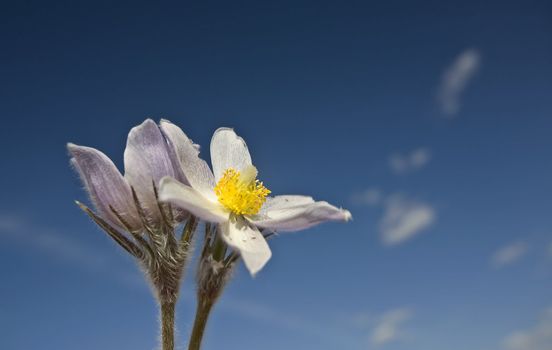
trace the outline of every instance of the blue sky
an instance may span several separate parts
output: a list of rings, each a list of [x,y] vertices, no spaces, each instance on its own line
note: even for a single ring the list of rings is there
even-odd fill
[[[0,349],[155,349],[157,341],[157,309],[135,264],[80,212],[72,201],[87,199],[76,174],[70,169],[65,144],[69,141],[102,149],[121,167],[127,131],[148,117],[171,119],[206,150],[213,130],[229,125],[247,140],[261,179],[276,194],[307,194],[350,209],[355,220],[347,224],[326,224],[301,233],[283,234],[270,241],[274,258],[254,280],[241,265],[214,313],[208,328],[205,349],[240,349],[543,350],[552,348],[552,183],[552,40],[552,7],[545,2],[372,2],[184,3],[24,2],[3,6],[0,16],[0,94],[2,181],[4,187],[0,201]],[[184,349],[193,314],[193,270],[189,270],[178,311],[179,344]]]

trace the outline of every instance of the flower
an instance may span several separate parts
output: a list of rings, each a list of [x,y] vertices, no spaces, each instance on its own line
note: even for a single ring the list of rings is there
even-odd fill
[[[189,183],[182,170],[175,146],[154,121],[148,119],[129,131],[124,157],[124,177],[109,158],[98,150],[69,143],[67,147],[71,156],[71,162],[79,174],[98,213],[77,202],[82,209],[113,239],[128,252],[136,258],[154,287],[161,304],[174,303],[177,299],[185,265],[190,255],[191,242],[197,225],[197,219],[180,208],[173,208],[170,204],[160,203],[158,199],[158,186],[161,179],[167,175],[185,183]],[[191,140],[186,138],[187,146],[198,157],[199,152]],[[174,232],[182,221],[187,221],[179,238]]]
[[[217,223],[222,237],[226,244],[239,252],[249,272],[254,276],[267,262],[271,256],[271,251],[261,230],[278,231],[295,231],[307,228],[326,221],[347,221],[351,219],[350,212],[321,201],[315,201],[309,196],[288,195],[269,197],[270,191],[257,178],[257,171],[253,164],[245,141],[230,128],[220,128],[214,133],[210,147],[213,172],[205,162],[197,157],[197,152],[183,133],[171,123],[162,120],[160,127],[168,138],[175,146],[184,173],[189,185],[169,176],[163,178],[160,183],[159,196],[160,201],[169,202],[208,222]]]
[[[124,152],[124,165],[125,171],[124,178],[111,160],[103,153],[93,148],[76,145],[71,143],[67,145],[71,158],[71,162],[80,175],[82,181],[94,205],[102,218],[115,227],[130,231],[141,231],[144,227],[144,221],[140,216],[140,208],[144,211],[146,223],[154,227],[160,227],[164,214],[163,210],[158,204],[156,189],[161,178],[165,176],[170,176],[187,183],[174,149],[154,121],[148,119],[131,130],[128,135],[126,148]],[[183,218],[182,210],[172,210],[171,214],[179,221]],[[137,207],[133,191],[142,208]]]

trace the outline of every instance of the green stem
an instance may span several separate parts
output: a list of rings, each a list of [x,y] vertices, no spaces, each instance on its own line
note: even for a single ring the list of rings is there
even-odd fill
[[[220,233],[217,233],[216,238],[214,245],[213,252],[213,258],[217,261],[221,261],[223,260],[226,253],[226,250],[227,246],[223,239],[222,238]]]
[[[174,350],[174,336],[175,314],[175,302],[161,302],[161,330],[162,350]]]
[[[210,312],[214,303],[214,302],[205,299],[207,298],[198,297],[198,301],[195,319],[193,329],[190,337],[190,341],[189,345],[188,350],[198,350],[201,348],[201,344],[206,326]]]

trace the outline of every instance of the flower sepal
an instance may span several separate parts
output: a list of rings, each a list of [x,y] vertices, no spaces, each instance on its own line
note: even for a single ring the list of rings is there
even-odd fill
[[[196,217],[188,215],[179,238],[174,234],[183,218],[175,219],[173,215],[173,207],[168,203],[162,203],[157,200],[158,210],[161,215],[162,220],[152,220],[144,208],[135,190],[131,186],[133,205],[141,222],[141,229],[136,229],[126,222],[123,216],[110,205],[108,206],[113,217],[117,218],[119,226],[125,229],[126,233],[112,225],[85,205],[77,201],[77,205],[105,232],[128,253],[135,258],[143,268],[152,285],[159,302],[166,303],[176,302],[178,297],[180,284],[186,263],[189,258],[192,243],[198,222]],[[153,183],[153,192],[157,199],[157,189]]]

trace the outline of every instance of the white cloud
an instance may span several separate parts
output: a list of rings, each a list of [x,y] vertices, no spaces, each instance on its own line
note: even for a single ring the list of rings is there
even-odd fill
[[[389,165],[393,171],[398,174],[402,174],[420,169],[427,165],[431,159],[431,153],[429,149],[425,148],[418,148],[409,153],[405,154],[401,154],[397,153],[393,154],[389,157]]]
[[[373,345],[380,346],[399,339],[402,335],[401,325],[412,317],[412,311],[406,308],[397,308],[389,311],[383,314],[379,321],[373,329],[370,338],[370,340]]]
[[[8,234],[12,233],[17,230],[22,226],[22,221],[18,216],[7,214],[0,214],[0,233]]]
[[[84,244],[77,239],[53,229],[31,223],[30,220],[25,220],[20,216],[2,213],[0,213],[0,234],[6,235],[5,238],[22,247],[45,254],[53,258],[62,260],[74,266],[95,272],[102,271],[108,271],[110,275],[135,290],[140,279],[138,271],[129,271],[126,269],[117,267],[109,261],[109,257],[101,252],[91,249],[88,245]],[[142,286],[147,286],[141,281]],[[114,249],[120,249],[116,245]],[[103,234],[102,231],[97,234]]]
[[[341,329],[339,324],[329,323],[326,321],[331,321],[333,317],[314,321],[293,313],[289,312],[250,300],[231,298],[225,298],[226,302],[219,305],[223,310],[231,312],[239,316],[247,318],[256,322],[260,322],[265,323],[273,327],[277,327],[288,331],[300,333],[317,340],[324,339],[325,342],[334,344],[336,348],[343,348],[347,349],[352,348],[358,343],[350,334],[349,329],[345,327]]]
[[[55,232],[48,230],[46,230],[39,234],[32,234],[32,237],[27,237],[33,241],[34,246],[50,254],[62,259],[77,263],[91,269],[106,268],[107,266],[107,260],[105,256],[91,251],[84,245],[77,241]]]
[[[382,197],[382,193],[379,189],[375,188],[370,188],[360,192],[355,193],[351,196],[351,200],[353,204],[362,205],[374,206],[380,204]]]
[[[35,226],[17,216],[3,215],[0,218],[0,233],[8,234],[15,240],[23,243],[25,247],[31,247],[42,251],[54,257],[70,261],[91,269],[98,269],[106,266],[106,256],[91,251],[84,245],[79,242],[56,231],[48,228]]]
[[[459,112],[461,105],[461,95],[466,88],[469,82],[473,77],[479,68],[481,59],[478,51],[474,49],[467,49],[461,53],[447,69],[443,75],[438,94],[438,99],[443,113],[451,118]]]
[[[552,306],[545,311],[533,328],[514,332],[503,341],[503,348],[509,350],[548,350],[552,349]]]
[[[433,207],[426,203],[421,202],[406,198],[402,195],[393,195],[386,199],[383,218],[380,221],[379,226],[382,239],[385,245],[393,245],[401,243],[420,233],[432,225],[436,219],[436,212]]]
[[[292,330],[298,330],[305,333],[318,333],[318,327],[314,326],[309,322],[296,316],[268,306],[248,300],[243,300],[232,298],[222,307],[227,310],[235,312],[243,316],[259,321],[267,322],[267,323]]]
[[[526,243],[521,241],[517,241],[502,247],[496,251],[493,255],[491,259],[491,264],[496,268],[500,268],[507,265],[515,262],[522,258],[528,251],[529,247]]]

